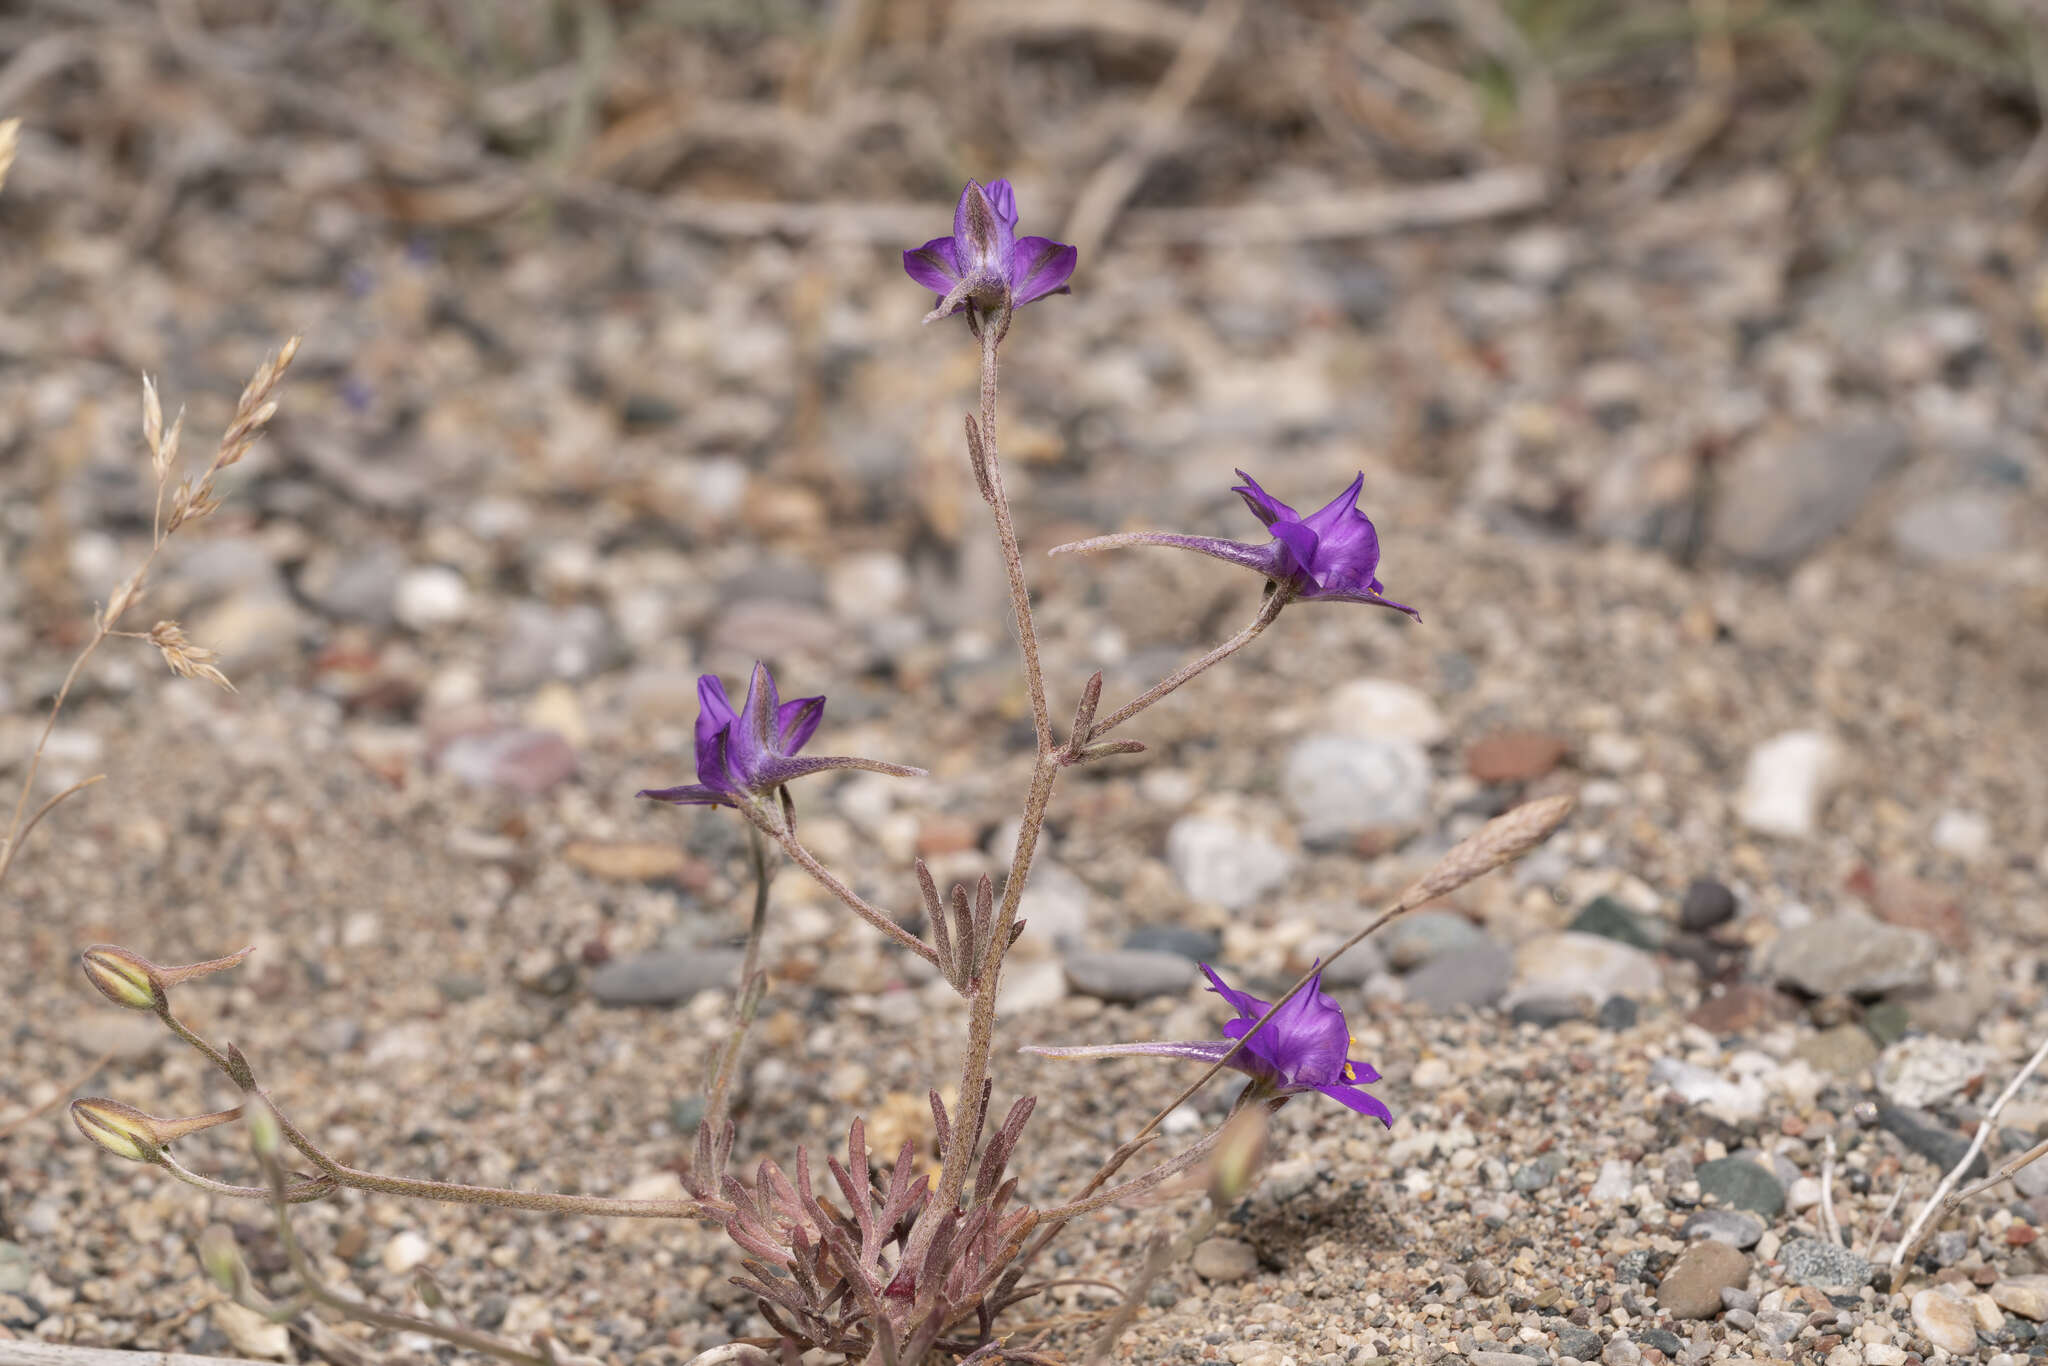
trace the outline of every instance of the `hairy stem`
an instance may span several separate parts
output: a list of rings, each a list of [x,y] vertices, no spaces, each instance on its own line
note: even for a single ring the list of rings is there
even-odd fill
[[[1255,618],[1234,636],[1198,658],[1186,664],[1142,694],[1092,726],[1087,737],[1092,742],[1165,697],[1200,674],[1246,647],[1271,624],[1292,598],[1286,590],[1274,589],[1268,591]]]
[[[748,831],[749,850],[755,885],[752,916],[741,967],[731,1033],[720,1052],[708,1091],[705,1115],[701,1123],[709,1126],[712,1133],[720,1132],[726,1120],[730,1089],[745,1039],[755,1019],[765,987],[765,978],[759,967],[772,872],[763,838],[758,829],[750,825]]]
[[[302,1292],[318,1304],[354,1320],[392,1331],[422,1333],[462,1348],[526,1366],[555,1366],[548,1354],[526,1351],[506,1340],[455,1325],[380,1309],[335,1291],[326,1284],[296,1238],[290,1214],[290,1198],[283,1171],[273,1154],[258,1154],[269,1186],[279,1239]]]
[[[350,1167],[327,1154],[277,1107],[266,1091],[252,1087],[275,1114],[282,1136],[303,1156],[336,1185],[404,1197],[525,1210],[616,1217],[665,1218],[704,1218],[706,1207],[696,1201],[631,1200],[548,1192],[517,1190],[438,1181],[390,1177]],[[174,1017],[165,1006],[157,1014],[171,1031],[210,1061],[240,1087],[247,1074],[237,1063]]]
[[[998,349],[1009,320],[1005,317],[982,324],[979,441],[982,465],[987,475],[989,498],[1004,561],[1010,595],[1017,624],[1039,755],[1043,758],[1053,752],[1053,736],[1027,582],[999,464],[996,422],[998,387]]]
[[[793,829],[776,827],[768,822],[766,816],[744,804],[739,808],[757,828],[777,842],[793,861],[829,892],[890,939],[937,966],[937,951],[900,925],[886,913],[861,897],[822,864],[798,839]]]

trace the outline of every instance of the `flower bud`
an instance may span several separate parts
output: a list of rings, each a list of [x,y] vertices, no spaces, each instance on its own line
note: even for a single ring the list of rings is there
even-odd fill
[[[162,1162],[162,1137],[153,1118],[132,1107],[110,1099],[97,1097],[75,1100],[70,1107],[70,1113],[80,1132],[104,1149],[122,1158],[154,1165]]]
[[[92,946],[82,953],[81,964],[90,983],[115,1004],[131,1009],[149,1011],[157,1010],[164,1000],[161,977],[155,964],[119,946],[102,944]]]
[[[274,1157],[280,1150],[282,1135],[277,1115],[266,1100],[256,1097],[246,1107],[246,1122],[252,1148],[262,1158]]]
[[[238,1293],[244,1284],[247,1273],[235,1236],[226,1225],[210,1224],[202,1231],[197,1241],[197,1255],[206,1274],[225,1292],[232,1296]]]
[[[1227,1123],[1218,1140],[1208,1163],[1208,1191],[1214,1207],[1220,1212],[1232,1206],[1255,1188],[1264,1159],[1268,1132],[1267,1114],[1262,1106],[1250,1106],[1242,1110]]]

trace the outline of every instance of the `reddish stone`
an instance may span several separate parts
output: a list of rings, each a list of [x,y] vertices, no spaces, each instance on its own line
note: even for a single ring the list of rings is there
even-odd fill
[[[2005,1241],[2012,1246],[2024,1246],[2035,1242],[2039,1235],[2036,1229],[2029,1224],[2017,1223],[2008,1228]]]
[[[1873,873],[1867,868],[1858,868],[1847,881],[1847,889],[1865,900],[1876,917],[1889,923],[1930,933],[1944,946],[1956,950],[1967,949],[1971,937],[1959,899],[1952,890],[1902,872]]]
[[[1719,1037],[1749,1034],[1769,1023],[1791,1019],[1797,1014],[1797,1005],[1787,993],[1754,983],[1738,982],[1706,997],[1689,1015],[1689,1022]]]
[[[1536,731],[1505,731],[1486,736],[1469,747],[1466,754],[1467,772],[1480,781],[1488,784],[1532,781],[1555,769],[1569,751],[1569,745],[1559,737]]]

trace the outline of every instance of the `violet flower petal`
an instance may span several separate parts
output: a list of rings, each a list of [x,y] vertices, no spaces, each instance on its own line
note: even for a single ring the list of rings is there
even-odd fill
[[[1270,526],[1276,521],[1296,522],[1300,520],[1295,511],[1290,505],[1272,497],[1245,471],[1239,469],[1235,472],[1245,481],[1243,486],[1235,486],[1232,491],[1238,493],[1252,512],[1263,524]]]
[[[1220,996],[1244,1017],[1254,1020],[1263,1015],[1270,1007],[1268,1003],[1230,986],[1207,963],[1197,964],[1212,984],[1208,988]],[[1229,1033],[1229,1024],[1224,1027]],[[1238,1034],[1230,1034],[1233,1039]]]
[[[1277,543],[1284,548],[1291,572],[1289,576],[1298,591],[1323,587],[1318,570],[1320,542],[1316,533],[1300,522],[1275,521],[1271,528]]]
[[[780,750],[786,754],[793,754],[801,749],[813,735],[821,721],[825,700],[822,695],[794,700],[781,704],[776,713],[776,728]]]
[[[903,253],[904,269],[915,281],[942,297],[958,282],[962,272],[953,237],[942,237],[930,240],[921,247]]]
[[[1056,292],[1066,292],[1078,259],[1078,248],[1043,237],[1034,236],[1018,239],[1011,250],[1007,271],[1015,306],[1021,306]]]
[[[1386,1127],[1391,1128],[1393,1116],[1389,1108],[1377,1098],[1353,1086],[1340,1083],[1331,1083],[1310,1088],[1337,1101],[1357,1113],[1380,1120]]]

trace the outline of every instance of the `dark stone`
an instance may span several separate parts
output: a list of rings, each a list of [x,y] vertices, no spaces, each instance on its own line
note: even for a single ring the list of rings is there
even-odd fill
[[[1887,1047],[1905,1037],[1911,1022],[1908,1007],[1899,1001],[1881,1001],[1864,1011],[1863,1025],[1877,1041],[1880,1047]]]
[[[1687,889],[1681,905],[1680,924],[1687,931],[1700,933],[1719,926],[1733,917],[1738,907],[1733,892],[1723,884],[1710,878],[1694,879]]]
[[[1970,1147],[1970,1139],[1948,1128],[1924,1113],[1897,1107],[1880,1105],[1877,1112],[1877,1126],[1895,1135],[1908,1149],[1927,1158],[1939,1169],[1945,1172],[1953,1169]],[[1988,1157],[1980,1151],[1963,1174],[1965,1179],[1981,1178],[1988,1170]]]
[[[1640,1011],[1639,1004],[1632,998],[1616,995],[1603,1002],[1597,1014],[1597,1021],[1603,1028],[1615,1032],[1620,1032],[1634,1027],[1638,1022]]]
[[[1578,1000],[1571,997],[1550,997],[1538,996],[1519,1001],[1511,1010],[1510,1017],[1514,1023],[1535,1025],[1540,1028],[1547,1029],[1564,1022],[1584,1018],[1584,1012]]]
[[[1586,905],[1567,928],[1573,931],[1597,935],[1651,951],[1657,950],[1666,938],[1664,927],[1638,914],[1612,897],[1602,895]]]
[[[1700,1165],[1695,1174],[1703,1194],[1717,1197],[1724,1206],[1751,1211],[1770,1219],[1784,1210],[1785,1190],[1773,1174],[1757,1163],[1744,1158],[1731,1156],[1712,1160]]]
[[[1559,1353],[1586,1362],[1594,1362],[1600,1359],[1604,1344],[1598,1333],[1585,1328],[1569,1325],[1560,1325],[1555,1329]]]
[[[1126,949],[1173,953],[1196,962],[1215,962],[1221,955],[1221,938],[1213,932],[1172,925],[1154,925],[1136,927],[1124,939],[1122,947]]]
[[[485,1296],[470,1317],[476,1327],[489,1331],[496,1331],[503,1323],[509,1311],[509,1298],[501,1293]]]
[[[1619,1282],[1646,1282],[1653,1279],[1655,1273],[1654,1264],[1657,1255],[1652,1249],[1636,1249],[1624,1254],[1617,1259],[1615,1267],[1615,1279]]]
[[[1678,1358],[1683,1346],[1682,1340],[1674,1333],[1668,1330],[1656,1328],[1641,1329],[1633,1335],[1636,1342],[1643,1346],[1656,1348],[1674,1361]]]

